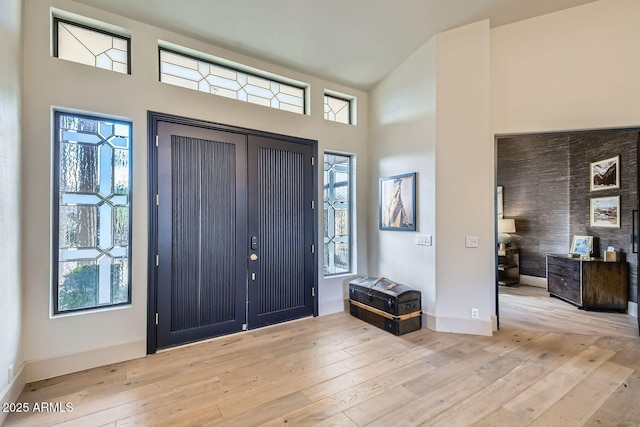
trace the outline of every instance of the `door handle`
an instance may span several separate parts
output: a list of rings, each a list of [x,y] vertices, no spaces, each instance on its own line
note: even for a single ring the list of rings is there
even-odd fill
[[[252,236],[251,239],[251,250],[257,250],[258,248],[258,240],[257,236]]]

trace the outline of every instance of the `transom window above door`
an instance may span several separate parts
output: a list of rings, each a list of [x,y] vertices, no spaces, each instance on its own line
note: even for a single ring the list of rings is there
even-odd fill
[[[252,72],[246,71],[237,66],[232,66],[206,58],[195,53],[187,54],[161,47],[159,52],[160,58],[160,78],[161,82],[207,93],[277,109],[306,115],[306,85],[302,83],[295,84],[291,81],[283,77],[271,76],[258,70]]]

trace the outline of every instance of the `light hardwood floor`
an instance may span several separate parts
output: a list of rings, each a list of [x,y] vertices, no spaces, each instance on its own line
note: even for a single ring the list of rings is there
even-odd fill
[[[640,346],[635,319],[619,314],[582,312],[565,303],[550,299],[543,290],[511,287],[501,291],[502,329],[491,337],[433,332],[427,329],[396,337],[343,313],[305,319],[186,346],[139,359],[28,384],[18,402],[48,402],[73,403],[73,412],[10,414],[5,423],[9,426],[125,426],[170,425],[279,426],[392,426],[417,425],[440,426],[636,426],[640,425]]]
[[[544,288],[521,285],[500,287],[499,299],[500,319],[500,326],[519,329],[603,335],[638,337],[638,324],[637,319],[626,314],[601,312],[580,310],[568,303],[550,296]]]

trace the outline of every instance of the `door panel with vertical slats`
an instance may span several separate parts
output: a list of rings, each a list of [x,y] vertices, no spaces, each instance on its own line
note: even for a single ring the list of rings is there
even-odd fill
[[[310,207],[313,197],[311,157],[312,147],[270,139],[250,136],[249,141],[249,226],[250,234],[257,237],[258,247],[251,251],[258,259],[249,262],[249,270],[255,273],[255,280],[249,280],[249,326],[253,328],[313,314],[312,298],[313,272],[312,234],[307,231],[313,229],[313,213]]]
[[[171,140],[173,209],[172,228],[172,271],[171,284],[173,303],[172,309],[171,332],[234,320],[236,316],[235,309],[236,279],[234,251],[236,246],[235,225],[235,146],[231,144],[183,137],[173,135]]]
[[[258,315],[262,315],[288,309],[304,306],[304,256],[306,252],[304,234],[303,186],[299,185],[304,181],[303,170],[303,154],[259,147],[257,155],[258,165],[258,229],[258,240],[262,242],[261,259],[259,273],[258,292],[262,297],[258,302]]]
[[[158,342],[159,347],[186,342],[241,330],[246,317],[244,306],[246,300],[245,283],[245,262],[237,263],[246,256],[245,239],[237,237],[246,235],[246,216],[245,165],[246,138],[237,134],[159,123],[158,163],[162,166],[158,191],[161,202],[158,207],[159,229],[159,294],[158,303],[159,309]]]
[[[198,121],[198,126],[161,121],[157,125],[157,187],[158,201],[156,223],[158,263],[155,271],[157,323],[155,327],[156,348],[162,348],[239,331],[245,328],[251,329],[314,314],[317,309],[314,296],[317,266],[317,258],[313,247],[317,220],[313,204],[316,193],[312,160],[315,149],[314,142],[291,137],[273,138],[234,128],[222,129]]]

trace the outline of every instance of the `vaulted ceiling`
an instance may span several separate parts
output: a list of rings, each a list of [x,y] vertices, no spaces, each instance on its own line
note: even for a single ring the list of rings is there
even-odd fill
[[[369,89],[438,32],[490,18],[490,26],[494,27],[588,3],[595,0],[180,0],[76,0],[79,2],[185,35],[334,82],[365,90]]]

